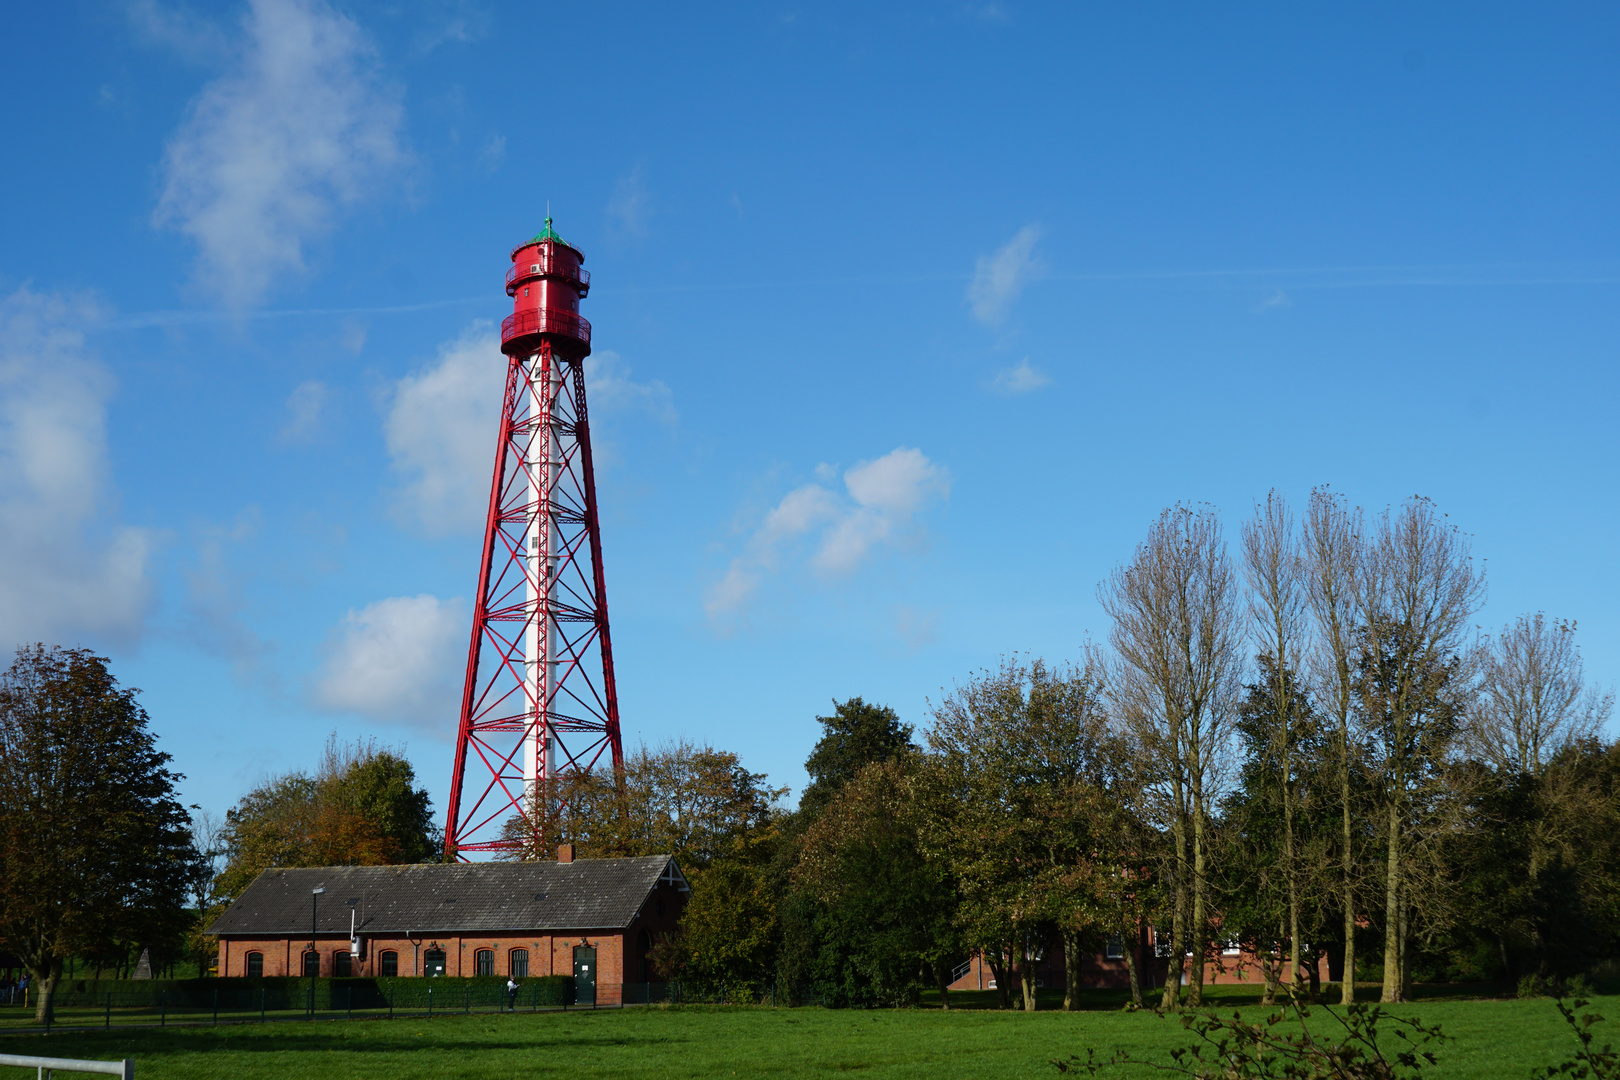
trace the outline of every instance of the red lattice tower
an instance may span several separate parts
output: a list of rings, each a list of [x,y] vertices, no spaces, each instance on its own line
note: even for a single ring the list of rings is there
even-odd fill
[[[590,354],[591,327],[577,312],[590,284],[581,252],[558,237],[548,216],[543,232],[514,251],[506,286],[515,310],[502,324],[502,350],[509,360],[465,682],[445,839],[447,855],[464,859],[472,852],[537,850],[556,781],[569,772],[592,770],[608,755],[616,772],[623,762],[582,361]]]

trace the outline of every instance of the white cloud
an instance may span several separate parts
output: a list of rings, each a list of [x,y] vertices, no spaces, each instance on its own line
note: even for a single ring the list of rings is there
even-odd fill
[[[503,134],[494,134],[480,153],[478,159],[479,166],[486,172],[491,174],[497,171],[505,160],[507,149],[507,140]]]
[[[330,389],[323,383],[316,380],[306,380],[298,385],[289,396],[286,403],[288,418],[280,434],[282,441],[292,443],[308,443],[317,433],[325,407],[330,395]]]
[[[115,498],[110,482],[106,432],[107,405],[116,387],[110,372],[86,349],[81,327],[99,317],[95,304],[85,298],[40,294],[24,288],[0,301],[0,648],[34,640],[72,645],[83,640],[129,642],[138,635],[152,598],[148,569],[153,539],[147,531],[114,524],[106,511]]]
[[[679,420],[669,387],[660,381],[637,382],[631,378],[632,370],[614,350],[603,350],[594,353],[584,361],[588,404],[593,413],[599,408],[610,410],[638,410],[646,412],[663,422],[672,424]]]
[[[1050,384],[1049,377],[1032,367],[1026,357],[1012,368],[998,372],[991,385],[997,392],[1008,395],[1024,394]]]
[[[398,493],[397,508],[433,535],[481,530],[486,516],[507,361],[488,322],[476,322],[456,340],[441,347],[437,364],[400,380],[394,389],[384,424],[387,447],[405,482]],[[586,360],[587,396],[593,418],[624,411],[641,411],[665,423],[675,423],[677,415],[669,387],[658,381],[638,382],[619,354],[607,349]],[[612,455],[598,428],[593,428],[593,444],[599,470]]]
[[[480,321],[467,329],[460,338],[441,347],[437,364],[421,372],[404,378],[396,385],[384,425],[386,444],[396,468],[407,480],[399,492],[398,508],[432,535],[481,530],[486,513],[508,362],[489,323]]]
[[[1291,300],[1284,291],[1277,289],[1268,294],[1259,301],[1254,309],[1258,313],[1262,313],[1269,309],[1290,306]]]
[[[880,545],[896,543],[918,530],[915,519],[930,501],[949,496],[950,480],[947,471],[914,448],[899,448],[876,460],[860,463],[845,472],[843,495],[818,484],[807,484],[790,492],[766,514],[748,542],[748,552],[733,559],[723,577],[709,591],[704,604],[711,620],[742,614],[767,575],[778,569],[794,541],[814,538],[808,550],[807,564],[828,577],[844,577],[856,570]]]
[[[652,200],[645,181],[644,166],[639,163],[629,172],[618,179],[606,209],[610,224],[616,232],[638,238],[645,237],[653,211]]]
[[[1042,270],[1042,265],[1034,255],[1034,247],[1042,234],[1042,229],[1036,224],[1026,226],[992,255],[982,256],[978,259],[974,278],[966,291],[973,317],[988,326],[999,325],[1025,285]]]
[[[457,686],[464,663],[468,622],[460,599],[445,601],[425,595],[387,598],[348,612],[339,628],[313,695],[317,705],[327,709],[355,713],[379,721],[414,726],[445,736],[452,732],[458,707]]]
[[[163,165],[164,189],[153,219],[187,234],[200,248],[199,282],[234,308],[260,301],[278,276],[303,269],[305,245],[331,230],[339,209],[386,187],[408,162],[399,137],[404,114],[399,91],[381,82],[374,51],[358,25],[320,0],[250,0],[242,43],[227,72],[207,85],[192,105],[184,124],[167,146]],[[154,35],[184,42],[197,39],[185,23],[150,17]]]

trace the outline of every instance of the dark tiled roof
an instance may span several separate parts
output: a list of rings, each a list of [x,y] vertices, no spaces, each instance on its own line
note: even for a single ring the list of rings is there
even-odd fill
[[[207,933],[280,936],[310,933],[312,889],[325,886],[316,908],[317,933],[348,935],[352,899],[359,931],[369,934],[608,929],[628,927],[667,868],[685,886],[668,855],[633,858],[578,859],[570,863],[544,862],[478,863],[274,869],[263,871]]]

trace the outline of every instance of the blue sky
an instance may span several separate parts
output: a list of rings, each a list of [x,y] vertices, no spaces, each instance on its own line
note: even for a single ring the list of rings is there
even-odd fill
[[[704,739],[794,788],[831,699],[863,694],[919,723],[945,687],[1012,650],[1062,659],[1105,631],[1094,588],[1169,503],[1207,500],[1236,525],[1273,486],[1297,501],[1323,483],[1374,510],[1418,492],[1435,498],[1489,562],[1488,629],[1528,610],[1576,619],[1590,677],[1620,676],[1620,577],[1615,558],[1620,16],[1602,5],[1245,5],[644,5],[81,2],[17,8],[0,43],[0,134],[0,640],[94,645],[143,696],[191,800],[219,813],[267,774],[312,766],[329,732],[402,744],[443,807],[502,371],[493,338],[509,251],[551,212],[593,271],[591,389],[609,591],[627,742]]]

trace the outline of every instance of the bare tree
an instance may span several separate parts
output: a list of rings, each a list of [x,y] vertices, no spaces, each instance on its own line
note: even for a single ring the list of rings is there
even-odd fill
[[[1287,899],[1289,957],[1285,981],[1291,986],[1298,981],[1301,913],[1299,866],[1295,832],[1296,793],[1294,752],[1297,741],[1294,678],[1301,673],[1300,655],[1305,643],[1307,608],[1294,517],[1282,495],[1273,490],[1241,531],[1247,583],[1250,631],[1260,654],[1272,657],[1268,681],[1276,727],[1271,736],[1280,769],[1280,789],[1283,817],[1283,869]]]
[[[1533,615],[1522,615],[1504,628],[1485,661],[1479,702],[1466,736],[1467,752],[1505,771],[1539,775],[1552,757],[1567,744],[1595,735],[1612,711],[1615,695],[1585,684],[1583,661],[1574,640],[1575,622],[1548,619],[1539,611]]]
[[[1164,992],[1164,1007],[1176,1006],[1180,968],[1189,950],[1194,958],[1189,1004],[1201,1005],[1211,903],[1207,866],[1210,842],[1210,806],[1217,794],[1234,706],[1238,696],[1242,633],[1237,580],[1214,508],[1177,506],[1163,511],[1128,564],[1115,569],[1099,588],[1099,601],[1113,620],[1110,638],[1119,660],[1110,689],[1120,724],[1157,770],[1156,785],[1174,844],[1172,954]]]
[[[1413,497],[1393,517],[1388,510],[1380,517],[1363,572],[1357,580],[1362,616],[1357,700],[1380,753],[1386,823],[1385,938],[1382,1001],[1392,1002],[1404,999],[1411,896],[1406,882],[1419,849],[1407,844],[1416,812],[1422,811],[1441,786],[1439,773],[1455,744],[1474,658],[1469,623],[1485,598],[1485,574],[1473,563],[1469,541],[1425,498]]]
[[[1355,700],[1354,638],[1360,619],[1358,578],[1364,561],[1363,518],[1360,508],[1348,509],[1343,497],[1320,487],[1312,491],[1303,528],[1304,586],[1316,627],[1311,666],[1318,699],[1327,709],[1338,730],[1337,745],[1342,815],[1341,887],[1344,918],[1344,949],[1340,1002],[1347,1004],[1355,1001],[1357,908],[1351,771],[1353,763],[1351,721]]]

